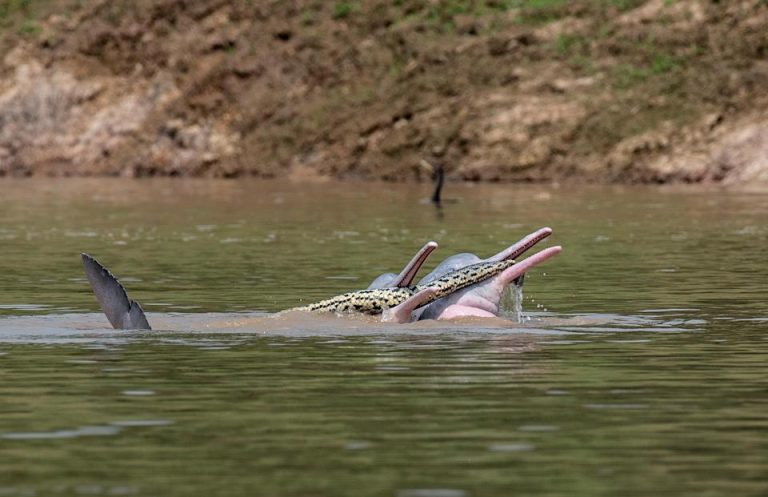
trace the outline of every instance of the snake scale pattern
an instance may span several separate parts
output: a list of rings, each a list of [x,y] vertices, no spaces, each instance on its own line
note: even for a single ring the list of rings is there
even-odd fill
[[[367,314],[380,314],[386,309],[394,307],[402,303],[420,291],[427,288],[433,288],[437,291],[433,298],[425,302],[424,305],[469,286],[483,281],[496,275],[515,264],[515,260],[505,260],[496,262],[483,262],[471,265],[451,272],[427,284],[405,287],[363,290],[350,292],[291,310],[296,311],[359,312]]]

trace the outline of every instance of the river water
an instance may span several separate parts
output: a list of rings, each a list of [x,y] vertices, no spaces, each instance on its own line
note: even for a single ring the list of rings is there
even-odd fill
[[[768,496],[768,196],[765,192],[476,185],[448,185],[442,210],[422,202],[429,194],[427,185],[94,179],[90,180],[4,180],[0,190],[0,496],[66,495],[207,496],[392,496],[399,497],[661,495]],[[379,272],[397,271],[426,240],[440,243],[422,275],[448,254],[470,250],[485,258],[542,225],[555,229],[547,244],[562,244],[564,252],[525,276],[524,322],[477,320],[386,325],[367,319],[274,317],[275,311],[366,286]],[[78,252],[89,252],[110,268],[143,305],[156,332],[127,332],[108,329],[79,266]]]

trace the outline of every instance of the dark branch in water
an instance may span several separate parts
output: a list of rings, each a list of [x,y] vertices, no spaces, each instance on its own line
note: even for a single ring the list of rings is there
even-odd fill
[[[442,165],[435,165],[423,159],[420,161],[420,165],[431,172],[432,179],[435,183],[435,187],[432,195],[430,201],[437,206],[441,206],[441,193],[444,182],[444,169]]]
[[[434,167],[433,180],[435,180],[435,188],[431,200],[432,203],[439,205],[441,201],[441,192],[444,182],[444,170],[441,165]]]

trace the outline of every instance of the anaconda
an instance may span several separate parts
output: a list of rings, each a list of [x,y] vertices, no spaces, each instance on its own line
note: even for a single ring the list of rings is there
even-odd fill
[[[291,309],[291,311],[320,311],[337,312],[354,311],[369,314],[380,314],[386,309],[392,308],[402,303],[422,290],[430,288],[436,291],[423,305],[427,304],[461,289],[483,281],[496,275],[515,264],[514,260],[509,259],[495,262],[482,262],[458,269],[426,284],[393,288],[369,289],[350,292],[311,304]]]

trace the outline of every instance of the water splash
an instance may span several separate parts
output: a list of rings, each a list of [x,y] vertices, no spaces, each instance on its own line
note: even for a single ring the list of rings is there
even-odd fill
[[[525,321],[525,317],[523,313],[522,305],[523,301],[523,278],[521,277],[510,285],[512,298],[512,307],[513,317],[517,323],[522,323]]]
[[[503,292],[500,302],[500,311],[506,316],[518,323],[523,323],[527,319],[523,313],[522,305],[523,301],[523,278],[521,277],[506,287]]]

